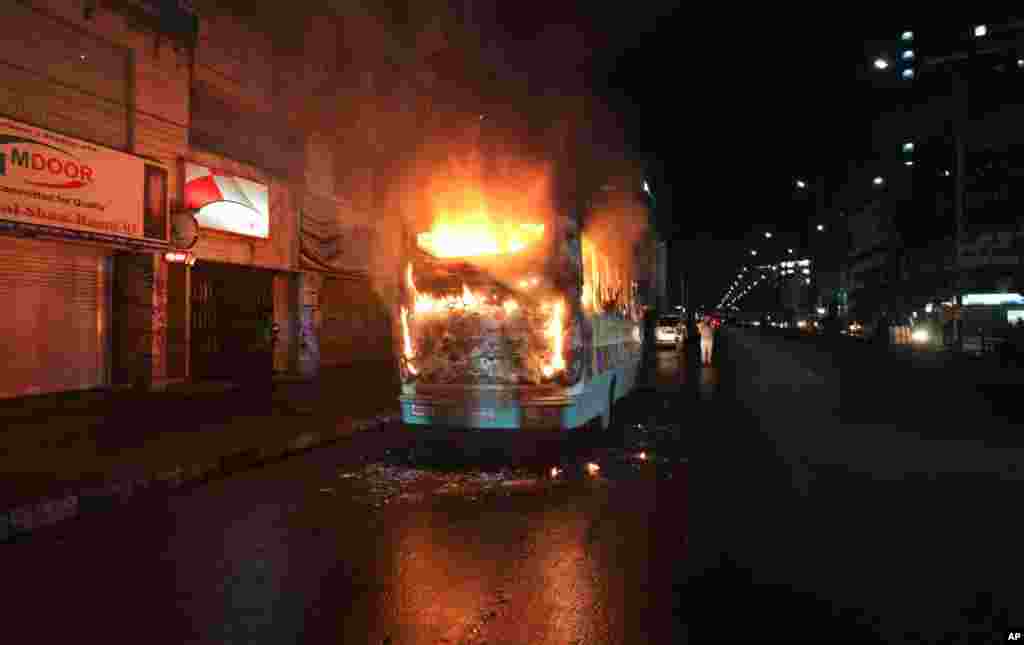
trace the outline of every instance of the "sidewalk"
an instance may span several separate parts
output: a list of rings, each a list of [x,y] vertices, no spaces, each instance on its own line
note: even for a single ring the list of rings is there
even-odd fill
[[[172,490],[186,483],[206,480],[287,456],[397,418],[397,378],[391,362],[325,369],[314,382],[286,377],[278,378],[272,396],[258,395],[228,384],[177,385],[161,392],[92,392],[41,396],[0,402],[0,470],[3,474],[0,489],[0,541],[85,512],[107,508],[138,493]]]

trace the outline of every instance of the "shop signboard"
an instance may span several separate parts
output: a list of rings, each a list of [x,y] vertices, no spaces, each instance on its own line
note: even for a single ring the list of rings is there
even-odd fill
[[[187,161],[185,166],[184,207],[195,211],[197,221],[202,228],[240,235],[265,239],[269,238],[269,190],[266,184]]]
[[[0,117],[0,219],[134,239],[167,240],[168,173],[166,167],[136,156],[5,118]]]

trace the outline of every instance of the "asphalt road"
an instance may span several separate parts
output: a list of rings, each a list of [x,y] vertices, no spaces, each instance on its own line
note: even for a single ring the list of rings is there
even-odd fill
[[[1015,576],[1023,569],[1018,513],[1024,456],[1014,425],[979,392],[851,355],[835,355],[749,330],[723,329],[712,367],[699,367],[695,345],[655,353],[636,392],[619,407],[614,431],[570,446],[526,434],[462,443],[468,450],[396,426],[246,474],[202,486],[154,504],[133,503],[102,516],[85,517],[0,549],[7,595],[0,630],[13,642],[67,642],[98,638],[107,643],[447,643],[528,645],[682,643],[693,630],[699,642],[846,638],[858,642],[1006,642],[1009,631],[1022,631],[1024,600]]]
[[[753,330],[731,329],[725,333],[726,363],[719,389],[720,401],[731,401],[734,422],[718,424],[692,452],[691,474],[694,577],[690,587],[715,610],[727,603],[745,608],[742,615],[762,633],[853,636],[860,642],[1005,642],[1008,632],[1024,627],[1024,597],[1015,576],[1022,566],[1020,523],[1012,519],[1021,498],[1024,457],[1016,425],[995,409],[983,391],[971,389],[948,377],[928,379],[923,371],[897,369],[883,362],[828,354],[793,340],[767,337]]]
[[[169,499],[132,502],[107,514],[74,520],[2,549],[0,563],[8,591],[0,629],[11,642],[197,643],[590,644],[685,643],[687,472],[680,408],[699,404],[693,385],[697,367],[672,352],[660,352],[647,368],[644,386],[621,407],[614,432],[570,445],[519,437],[472,441],[468,455],[435,438],[425,442],[400,425],[356,436],[349,442],[184,492]]]

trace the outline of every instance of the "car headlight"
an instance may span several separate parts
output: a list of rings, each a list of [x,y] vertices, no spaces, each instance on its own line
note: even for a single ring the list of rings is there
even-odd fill
[[[929,341],[929,332],[925,329],[915,329],[912,333],[911,337],[914,342],[924,343]]]

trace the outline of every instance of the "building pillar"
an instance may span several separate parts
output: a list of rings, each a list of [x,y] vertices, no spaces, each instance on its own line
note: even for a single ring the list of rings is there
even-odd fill
[[[319,305],[323,276],[315,272],[303,272],[293,277],[293,300],[298,303],[295,313],[294,327],[297,341],[294,354],[297,373],[312,379],[318,375],[320,367],[320,338],[322,319]]]
[[[186,263],[167,264],[167,319],[166,374],[169,379],[184,380],[189,374],[191,323],[190,311],[191,307],[190,268]]]
[[[113,384],[118,385],[130,384],[143,390],[166,385],[167,369],[166,359],[168,306],[167,288],[168,280],[167,263],[157,253],[118,253],[114,259],[114,280],[112,316]]]
[[[273,349],[273,369],[275,373],[298,371],[296,362],[292,356],[297,356],[293,349],[297,336],[298,325],[294,324],[298,311],[297,303],[298,299],[291,286],[295,279],[292,274],[278,273],[273,276],[272,290],[273,306],[273,321],[279,329]]]

